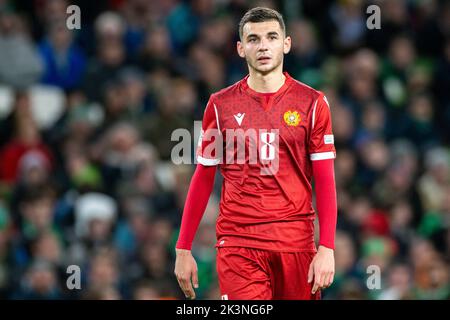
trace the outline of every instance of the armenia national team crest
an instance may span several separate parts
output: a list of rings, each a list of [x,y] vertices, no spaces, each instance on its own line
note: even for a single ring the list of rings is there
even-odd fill
[[[301,120],[301,118],[297,111],[293,111],[289,110],[285,112],[283,117],[285,122],[288,126],[298,126]]]

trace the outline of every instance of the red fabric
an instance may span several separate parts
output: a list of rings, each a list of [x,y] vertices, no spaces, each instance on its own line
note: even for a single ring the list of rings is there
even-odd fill
[[[270,99],[272,98],[270,97],[273,97],[276,92],[271,92],[269,93],[259,93],[259,95],[265,99],[265,103],[268,104]]]
[[[1,150],[0,155],[0,159],[1,163],[0,168],[0,180],[4,181],[8,183],[14,183],[18,177],[20,160],[21,160],[23,156],[29,152],[38,152],[47,160],[47,164],[51,166],[53,157],[51,152],[49,148],[45,145],[41,143],[34,145],[26,145],[21,142],[22,141],[14,140],[9,143]]]
[[[363,222],[362,226],[364,234],[368,235],[379,236],[389,236],[390,232],[390,227],[388,217],[388,213],[382,210],[373,210],[367,217]]]
[[[319,218],[320,237],[319,244],[329,248],[334,249],[335,232],[337,220],[337,202],[334,172],[334,159],[328,159],[324,160],[313,161],[313,172],[315,183],[316,204]]]
[[[321,298],[320,290],[314,294],[311,293],[313,283],[307,283],[308,270],[311,262],[315,254],[314,252],[297,252],[293,253],[275,252],[255,249],[234,247],[226,247],[217,249],[217,269],[221,295],[224,300],[316,300]]]
[[[216,166],[205,166],[198,164],[191,180],[191,181],[187,197],[183,213],[179,237],[175,248],[190,250],[197,230],[205,210],[214,185],[214,179],[216,170]]]
[[[197,150],[197,161],[205,165],[219,165],[223,180],[220,206],[216,229],[217,239],[217,246],[223,241],[222,246],[237,246],[277,251],[294,252],[314,249],[314,230],[309,227],[316,216],[312,203],[312,163],[318,159],[330,159],[336,157],[333,141],[330,109],[323,94],[295,80],[286,73],[285,84],[267,100],[262,95],[249,87],[246,78],[229,87],[211,95],[204,113],[202,125],[203,137],[207,137],[210,129],[218,130],[223,138],[223,144],[217,146],[219,152],[214,152],[216,139],[202,139]],[[244,164],[237,161],[238,148],[227,148],[226,142],[231,129],[237,135],[238,129],[245,133],[254,132],[246,136]],[[250,164],[250,146],[257,146],[257,160]],[[261,159],[269,154],[268,150],[274,150],[275,157],[270,160]],[[272,174],[261,174],[265,169]],[[273,134],[274,140],[269,139],[269,133]],[[228,159],[236,159],[232,164]]]

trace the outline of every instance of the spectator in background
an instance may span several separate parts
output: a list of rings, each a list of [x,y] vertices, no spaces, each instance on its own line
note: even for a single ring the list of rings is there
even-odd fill
[[[127,54],[130,59],[134,59],[140,50],[144,41],[146,35],[145,34],[147,27],[153,23],[151,19],[152,9],[151,1],[134,0],[125,2],[122,9],[126,24],[125,23],[124,41],[126,48]]]
[[[355,143],[358,145],[360,141],[365,141],[372,138],[387,138],[387,125],[386,113],[384,107],[380,103],[374,102],[369,102],[362,107],[362,112],[360,124],[359,128],[355,135]]]
[[[28,269],[27,273],[16,292],[10,298],[24,300],[54,300],[63,299],[64,296],[61,290],[56,271],[51,264],[45,261],[37,260],[32,263]]]
[[[115,251],[106,247],[94,254],[88,264],[89,272],[86,281],[86,294],[85,298],[92,299],[97,299],[116,300],[127,297],[127,288],[122,287],[121,279],[119,271],[119,265]]]
[[[127,114],[126,105],[126,98],[123,87],[117,79],[112,79],[107,82],[102,88],[102,94],[101,101],[103,105],[104,115],[104,120],[102,124],[101,131],[126,118]]]
[[[167,250],[167,245],[158,241],[148,241],[142,244],[139,256],[139,258],[133,266],[129,266],[129,274],[131,274],[130,282],[135,283],[139,281],[139,279],[147,279],[152,281],[159,289],[159,293],[160,297],[173,298],[180,298],[181,295],[177,287],[177,282],[173,280],[170,269],[173,265],[173,261],[171,260]]]
[[[111,245],[113,240],[113,235],[118,213],[117,205],[114,199],[104,194],[93,192],[79,196],[74,203],[74,209],[75,232],[71,239],[70,245],[67,250],[68,254],[67,259],[78,265],[83,265],[88,264],[90,259],[95,252]]]
[[[389,162],[389,150],[386,144],[383,139],[379,138],[368,138],[367,140],[359,143],[357,147],[359,157],[360,161],[359,176],[359,180],[365,188],[366,187],[368,191],[373,187],[378,177],[383,175],[388,166]]]
[[[362,13],[363,13],[362,6],[364,1],[358,0],[350,0],[348,1],[339,1],[333,5],[330,11],[330,16],[337,30],[335,38],[335,44],[338,49],[347,50],[354,48],[362,44],[364,37],[366,28],[365,23],[365,18]]]
[[[150,203],[146,197],[132,196],[124,196],[122,199],[123,217],[119,220],[114,237],[115,244],[123,260],[127,261],[131,261],[136,258],[140,245],[145,242],[150,238],[152,229],[158,229],[151,226],[151,219],[154,213]]]
[[[169,30],[174,48],[175,51],[183,53],[194,40],[198,34],[201,27],[204,22],[211,18],[214,12],[214,7],[212,1],[208,0],[179,2],[177,6],[173,8],[167,17],[168,30]]]
[[[78,46],[74,43],[72,33],[66,26],[65,20],[60,21],[56,21],[49,25],[49,37],[40,44],[39,50],[41,57],[44,62],[45,67],[41,82],[50,85],[54,85],[66,90],[77,88],[81,85],[81,81],[84,75],[86,64],[86,59],[84,54]]]
[[[16,268],[20,269],[26,266],[33,257],[33,244],[44,234],[50,233],[57,237],[62,238],[62,234],[60,229],[54,222],[55,199],[56,195],[54,191],[50,187],[45,188],[41,187],[39,189],[29,190],[22,198],[19,204],[19,211],[14,213],[14,222],[20,232],[17,235],[14,239],[13,245],[15,265]]]
[[[12,275],[14,271],[13,266],[14,266],[13,259],[10,248],[11,246],[13,231],[12,227],[13,225],[11,219],[10,214],[1,198],[0,201],[0,299],[5,299],[8,297],[8,293],[12,290],[11,286],[12,282]]]
[[[119,71],[125,62],[125,49],[123,43],[118,40],[100,40],[97,49],[97,57],[89,62],[83,82],[85,91],[89,99],[97,102],[101,101],[101,94],[103,90],[102,86],[108,83],[117,76]]]
[[[43,65],[35,49],[35,45],[30,38],[29,34],[20,18],[4,5],[0,10],[0,82],[18,88],[23,89],[37,82],[40,78],[43,71]]]
[[[444,143],[449,144],[450,142],[450,126],[446,125],[450,122],[450,92],[448,89],[450,86],[450,37],[448,37],[444,45],[443,52],[435,68],[432,83],[433,92],[435,93],[436,101],[435,105],[436,117],[439,133],[440,131]]]
[[[66,19],[67,15],[66,11],[68,6],[71,4],[66,0],[43,0],[40,7],[37,3],[36,6],[36,14],[39,20],[41,26],[48,26],[57,21],[61,21]]]
[[[286,68],[290,70],[291,74],[297,79],[313,87],[319,87],[324,81],[321,74],[320,69],[324,59],[323,53],[319,45],[314,27],[310,21],[302,20],[295,20],[288,25],[290,35],[293,40],[290,54],[286,56]]]
[[[407,107],[406,112],[407,112],[397,124],[399,132],[398,135],[415,142],[420,150],[425,150],[438,144],[439,140],[437,133],[434,129],[434,108],[431,100],[429,96],[425,94],[420,94],[416,95],[412,95],[411,99]]]
[[[142,119],[140,123],[140,130],[143,134],[144,140],[149,141],[155,146],[162,160],[166,160],[170,159],[173,146],[178,142],[171,141],[170,137],[173,131],[179,128],[188,128],[192,131],[192,113],[196,97],[193,87],[183,79],[178,80],[173,80],[170,86],[165,88],[159,93],[158,98],[157,112],[150,117]],[[184,97],[178,96],[178,93],[184,93]]]
[[[410,247],[410,245],[414,239],[414,221],[413,210],[411,205],[408,201],[404,200],[398,200],[391,208],[389,215],[389,224],[392,235],[396,243],[398,250],[398,255],[404,258],[407,257]]]
[[[225,66],[223,58],[206,47],[205,44],[197,43],[190,48],[188,56],[192,64],[193,76],[199,83],[200,94],[204,99],[207,94],[224,86],[226,78],[225,73]]]
[[[350,107],[355,117],[356,124],[359,126],[362,120],[362,114],[364,111],[364,107],[370,103],[374,103],[379,102],[377,82],[378,78],[378,60],[376,56],[372,51],[365,49],[361,49],[361,50],[350,56],[346,61],[344,68],[346,74],[344,80],[347,88],[343,101],[348,107]]]
[[[95,30],[96,40],[101,42],[102,41],[107,41],[118,42],[122,41],[125,31],[126,25],[124,20],[122,16],[115,12],[111,11],[107,11],[100,14],[96,19],[94,24]]]
[[[382,300],[409,300],[413,299],[412,287],[411,284],[412,273],[410,267],[405,263],[396,263],[390,267],[387,282],[387,287],[380,294],[377,299]]]
[[[130,121],[136,122],[141,116],[149,111],[147,107],[146,96],[146,88],[144,79],[144,75],[139,69],[133,68],[127,68],[122,70],[118,77],[124,91],[126,102],[126,108],[129,114]]]
[[[159,294],[158,289],[151,281],[141,281],[134,287],[133,294],[133,299],[136,300],[156,300],[161,298]]]
[[[337,299],[339,293],[348,282],[353,282],[358,283],[363,282],[363,270],[359,270],[359,267],[356,262],[358,255],[357,249],[351,237],[348,233],[341,231],[337,231],[335,243],[336,247],[335,263],[336,269],[334,285],[324,291],[324,299]]]
[[[0,180],[5,182],[11,184],[17,181],[22,158],[29,153],[33,153],[37,157],[41,159],[47,168],[51,168],[53,161],[53,156],[49,147],[45,144],[38,129],[31,110],[30,99],[27,93],[17,93],[13,115],[14,123],[14,136],[0,151],[0,157],[2,160],[2,164],[0,168]]]
[[[170,37],[168,31],[165,27],[161,26],[157,26],[148,30],[147,34],[142,47],[137,57],[137,61],[139,66],[146,71],[151,71],[158,67],[168,70],[172,69],[173,59],[177,59],[172,55],[172,50],[170,41]]]
[[[408,73],[413,67],[416,62],[416,51],[412,42],[409,36],[403,34],[395,37],[389,44],[389,52],[387,58],[384,62],[383,69],[381,76],[382,80],[382,87],[389,106],[394,114],[399,118],[399,110],[403,110],[407,102],[407,90],[406,86]]]
[[[65,267],[63,263],[64,259],[63,250],[63,246],[60,239],[53,233],[48,231],[44,231],[37,236],[34,241],[31,245],[31,254],[35,260],[44,260],[52,264],[58,271],[63,272],[65,271]]]
[[[449,299],[450,292],[449,283],[449,272],[448,267],[446,267],[442,258],[430,241],[423,239],[418,239],[413,242],[410,253],[414,272],[413,276],[415,281],[414,295],[418,299]]]
[[[334,134],[335,138],[335,145],[342,147],[353,147],[354,139],[354,135],[356,130],[355,115],[353,114],[351,109],[340,101],[336,101],[334,108],[334,112],[332,113],[333,129]]]
[[[101,287],[103,288],[95,289],[89,289],[83,296],[82,294],[82,299],[87,300],[119,300],[122,298],[118,290],[113,287]]]
[[[447,150],[440,148],[435,148],[428,151],[425,156],[425,168],[426,170],[419,180],[418,184],[421,200],[423,204],[425,212],[439,211],[443,199],[445,194],[445,186],[448,185],[450,178],[450,156]]]

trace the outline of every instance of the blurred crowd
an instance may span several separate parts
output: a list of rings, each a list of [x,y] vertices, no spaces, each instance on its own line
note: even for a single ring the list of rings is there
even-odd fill
[[[338,226],[336,238],[336,272],[334,284],[323,292],[324,299],[450,299],[450,40],[450,2],[435,0],[366,1],[362,0],[321,1],[313,0],[266,1],[224,0],[115,0],[81,1],[49,0],[17,1],[0,0],[0,299],[183,299],[174,275],[174,245],[177,238],[184,202],[195,165],[174,165],[171,157],[173,129],[185,128],[193,132],[194,120],[200,120],[210,94],[239,80],[247,74],[247,65],[236,55],[237,23],[248,8],[265,5],[282,11],[293,46],[285,60],[285,68],[294,78],[325,92],[331,106],[337,156],[335,163],[338,203]],[[194,243],[193,252],[198,264],[200,284],[197,294],[200,299],[220,298],[215,269],[215,220],[218,210],[221,178],[218,174],[214,191]],[[372,3],[381,7],[381,29],[368,30],[366,7]],[[66,7],[76,3],[81,9],[81,29],[68,30]],[[71,273],[66,270],[73,264],[81,269],[81,289],[70,290],[67,285]],[[380,285],[368,288],[368,266],[380,268]]]

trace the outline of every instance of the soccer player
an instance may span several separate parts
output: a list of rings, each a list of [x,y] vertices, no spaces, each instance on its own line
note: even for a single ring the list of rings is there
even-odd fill
[[[199,285],[196,263],[190,251],[195,234],[204,212],[213,187],[216,167],[220,168],[223,180],[219,213],[216,226],[217,271],[222,299],[320,299],[320,290],[329,286],[333,282],[334,268],[334,241],[337,217],[334,166],[335,151],[330,112],[330,108],[324,94],[292,78],[287,72],[283,72],[283,58],[290,50],[291,38],[287,36],[283,17],[275,10],[259,7],[250,10],[244,15],[239,24],[240,39],[237,43],[237,52],[248,64],[249,73],[245,78],[231,86],[211,95],[205,110],[202,125],[202,133],[197,152],[198,164],[192,178],[184,209],[179,237],[176,246],[175,274],[180,286],[187,298],[195,298],[195,289]],[[248,134],[244,143],[245,161],[229,161],[230,149],[229,137],[237,132],[252,132],[257,134]],[[312,204],[312,181],[313,177],[315,189],[320,232],[317,249],[314,240],[315,211]],[[255,146],[258,152],[257,161],[252,163],[250,156]],[[223,150],[213,148],[214,142],[220,139]],[[239,151],[237,147],[231,149],[231,156],[238,156]],[[214,129],[220,136],[210,134]],[[250,141],[256,136],[256,141]]]

